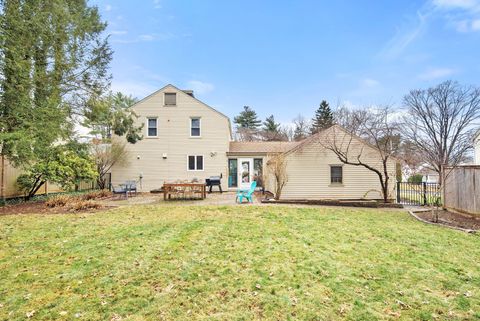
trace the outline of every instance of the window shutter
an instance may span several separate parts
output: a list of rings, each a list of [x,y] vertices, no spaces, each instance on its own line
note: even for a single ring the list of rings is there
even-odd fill
[[[171,106],[172,105],[176,105],[176,93],[165,93],[164,96],[164,104],[167,105]]]
[[[203,156],[197,156],[197,168],[195,169],[199,170],[203,170]]]
[[[195,156],[188,156],[188,166],[189,170],[195,170]]]

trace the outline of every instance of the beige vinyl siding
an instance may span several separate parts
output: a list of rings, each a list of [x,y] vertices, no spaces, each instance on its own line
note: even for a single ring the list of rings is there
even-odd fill
[[[134,144],[126,144],[129,152],[128,164],[121,166],[115,166],[112,170],[112,181],[115,186],[127,180],[138,180],[141,173],[143,176],[140,189],[147,191],[161,187],[165,181],[171,181],[197,178],[202,179],[223,174],[222,187],[227,188],[227,152],[230,140],[230,130],[228,118],[182,91],[172,86],[167,86],[137,104],[133,107],[138,116],[137,124],[146,123],[147,117],[157,117],[157,137],[152,138],[146,137],[146,127],[144,127],[144,139]],[[188,171],[188,155],[204,155],[204,171]],[[201,118],[201,137],[191,137],[191,117]],[[164,97],[163,92],[177,92],[176,105],[165,107],[163,103]],[[163,153],[167,155],[166,159],[162,158]]]
[[[378,199],[382,198],[380,182],[377,175],[373,172],[361,166],[357,166],[342,164],[334,153],[330,151],[317,141],[313,141],[299,149],[287,155],[287,166],[288,180],[282,192],[281,199],[358,199],[362,198],[373,199]],[[362,142],[358,140],[352,141],[356,148],[364,148],[362,159],[377,168],[381,168],[381,161],[378,156],[378,151],[366,145]],[[343,166],[343,184],[332,184],[330,180],[330,165],[339,165]],[[388,168],[390,175],[390,198],[394,198],[395,180],[395,163],[393,160],[388,163]],[[269,182],[269,189],[273,190],[273,181],[270,177]]]

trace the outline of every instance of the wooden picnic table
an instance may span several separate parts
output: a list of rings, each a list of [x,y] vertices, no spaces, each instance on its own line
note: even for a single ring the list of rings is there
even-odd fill
[[[186,194],[186,193],[199,194],[201,199],[206,199],[206,183],[164,183],[163,188],[164,200],[170,200],[172,195],[176,195],[183,194],[184,199]]]

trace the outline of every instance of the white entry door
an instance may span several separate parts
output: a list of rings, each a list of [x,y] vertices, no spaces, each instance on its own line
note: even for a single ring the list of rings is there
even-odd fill
[[[238,167],[237,167],[239,187],[241,189],[249,189],[252,181],[253,179],[253,159],[251,158],[239,158],[238,161]]]

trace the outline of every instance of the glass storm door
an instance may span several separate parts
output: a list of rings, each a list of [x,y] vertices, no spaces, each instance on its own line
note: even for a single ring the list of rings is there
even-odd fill
[[[253,159],[249,158],[239,158],[238,161],[238,184],[240,189],[249,189],[252,181],[253,179]]]

